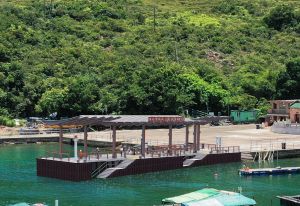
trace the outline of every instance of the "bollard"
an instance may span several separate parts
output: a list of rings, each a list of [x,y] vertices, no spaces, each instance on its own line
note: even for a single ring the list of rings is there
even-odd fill
[[[59,206],[58,201],[59,200],[55,200],[55,206]]]

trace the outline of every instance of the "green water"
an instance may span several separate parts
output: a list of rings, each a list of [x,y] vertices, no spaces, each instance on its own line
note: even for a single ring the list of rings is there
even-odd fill
[[[254,197],[259,206],[266,206],[271,205],[271,198],[273,202],[273,206],[279,205],[276,195],[291,195],[300,194],[300,174],[292,175],[249,177],[247,178],[238,176],[237,171],[242,165],[239,163],[227,164],[184,169],[155,173],[123,177],[104,180],[96,179],[91,181],[81,182],[72,182],[40,177],[36,177],[36,165],[35,158],[41,156],[45,155],[45,151],[58,148],[57,144],[37,145],[20,145],[0,146],[0,205],[8,205],[21,202],[26,202],[30,203],[43,202],[49,205],[54,205],[54,200],[59,198],[60,206],[84,206],[97,205],[101,206],[138,205],[150,205],[159,204],[161,200],[166,197],[174,196],[200,189],[207,186],[219,189],[230,190],[237,190],[238,185],[243,188],[243,194],[249,197]],[[290,159],[288,160],[281,160],[278,162],[280,166],[300,166],[300,159]],[[71,147],[65,145],[70,151]],[[278,164],[274,162],[275,167]]]

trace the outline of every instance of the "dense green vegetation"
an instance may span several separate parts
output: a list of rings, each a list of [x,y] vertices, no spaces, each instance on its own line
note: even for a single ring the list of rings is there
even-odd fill
[[[146,0],[34,0],[12,1],[0,0],[0,116],[23,117],[38,115],[45,116],[57,111],[60,116],[71,116],[79,114],[107,114],[111,113],[130,114],[181,114],[187,109],[222,111],[225,115],[229,109],[243,109],[260,108],[263,113],[267,108],[267,100],[275,98],[300,98],[300,2],[281,0],[171,0],[154,1]]]

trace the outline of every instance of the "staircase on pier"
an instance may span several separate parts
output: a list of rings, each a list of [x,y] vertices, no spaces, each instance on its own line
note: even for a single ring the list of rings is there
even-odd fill
[[[260,151],[255,154],[254,161],[257,157],[259,162],[264,161],[273,161],[274,157],[274,150],[268,150],[264,151]]]
[[[254,161],[255,160],[254,157],[253,157],[251,152],[242,152],[241,155],[241,159],[244,160]]]
[[[136,160],[126,159],[121,162],[121,163],[114,167],[110,168],[106,168],[104,171],[97,175],[97,178],[105,179],[109,177],[111,175],[117,170],[120,170],[125,169],[135,161]]]
[[[207,155],[208,154],[204,154],[201,153],[197,154],[193,157],[189,159],[186,159],[183,163],[183,167],[187,167],[192,166],[194,162],[203,160]]]

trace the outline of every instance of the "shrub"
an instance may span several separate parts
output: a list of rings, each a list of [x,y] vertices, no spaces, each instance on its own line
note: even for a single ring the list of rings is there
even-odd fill
[[[265,23],[269,26],[267,27],[273,28],[280,31],[281,30],[296,23],[296,16],[294,12],[294,8],[292,6],[288,5],[279,5],[272,9],[268,15],[264,18]]]
[[[14,127],[15,125],[15,121],[12,119],[6,116],[0,116],[0,125],[2,125],[10,127]]]
[[[239,3],[235,0],[223,0],[222,2],[213,8],[213,12],[215,12],[219,13],[235,15],[239,13],[240,9],[237,3]]]

